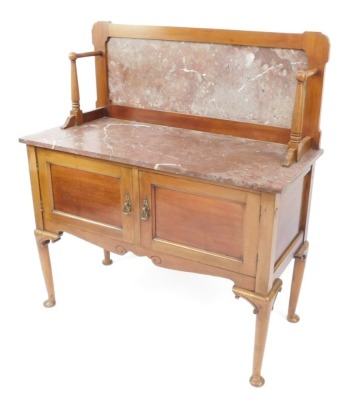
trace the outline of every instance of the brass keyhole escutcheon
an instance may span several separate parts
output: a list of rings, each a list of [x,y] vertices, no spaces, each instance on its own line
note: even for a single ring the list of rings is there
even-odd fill
[[[125,199],[123,205],[123,211],[122,209],[123,214],[127,215],[131,215],[131,207],[132,207],[130,195],[128,193],[125,195]]]
[[[148,198],[146,195],[143,200],[143,204],[141,214],[141,219],[145,221],[149,219],[150,215],[150,209],[149,205]]]

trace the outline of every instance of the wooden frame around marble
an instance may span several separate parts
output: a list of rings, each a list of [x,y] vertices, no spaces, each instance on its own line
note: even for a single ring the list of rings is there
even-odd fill
[[[318,32],[288,33],[262,32],[190,28],[116,25],[109,22],[98,22],[93,25],[92,36],[95,51],[83,53],[69,53],[72,67],[72,110],[64,126],[65,128],[105,116],[128,119],[145,122],[198,130],[216,133],[229,134],[234,136],[273,142],[288,144],[288,152],[284,156],[283,166],[290,166],[294,161],[298,161],[309,148],[319,149],[320,143],[320,130],[319,126],[324,70],[329,54],[329,42],[326,36]],[[291,128],[277,127],[272,125],[244,122],[172,112],[112,104],[110,100],[108,81],[108,54],[107,45],[110,38],[125,38],[189,42],[223,44],[238,46],[252,46],[285,49],[302,50],[306,53],[308,66],[307,71],[300,71],[297,76],[298,86],[294,102],[293,120]],[[80,103],[76,64],[77,58],[95,56],[97,97],[95,110],[84,113],[80,110]]]

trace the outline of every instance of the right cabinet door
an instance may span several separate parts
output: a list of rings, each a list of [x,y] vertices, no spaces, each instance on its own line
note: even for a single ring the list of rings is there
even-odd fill
[[[259,194],[212,184],[208,184],[187,179],[140,171],[141,235],[142,246],[158,251],[250,276],[256,276],[257,251],[259,227],[260,203],[260,198]]]

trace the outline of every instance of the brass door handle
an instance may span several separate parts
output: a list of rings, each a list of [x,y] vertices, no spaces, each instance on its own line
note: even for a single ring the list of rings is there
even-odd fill
[[[131,199],[129,194],[127,193],[126,192],[125,199],[123,204],[123,208],[122,210],[123,214],[127,215],[131,215],[132,207]]]
[[[148,198],[146,195],[143,200],[143,204],[141,214],[141,219],[145,221],[149,219],[150,215],[150,209],[149,205]]]

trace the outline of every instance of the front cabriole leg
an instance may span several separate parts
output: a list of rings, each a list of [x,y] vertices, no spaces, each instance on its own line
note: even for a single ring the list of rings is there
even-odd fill
[[[253,370],[250,380],[251,385],[258,387],[262,386],[265,381],[261,374],[261,370],[267,336],[271,310],[272,310],[274,302],[278,293],[281,289],[282,283],[281,279],[276,279],[273,284],[272,288],[267,296],[261,296],[251,291],[236,287],[233,287],[233,291],[237,298],[242,297],[251,303],[254,307],[254,312],[256,315],[256,323],[254,347]]]
[[[45,307],[49,308],[54,306],[56,304],[53,279],[51,265],[49,252],[48,245],[51,241],[54,242],[58,241],[61,237],[61,233],[57,234],[41,230],[35,230],[34,232],[35,236],[40,259],[41,266],[44,277],[46,287],[48,295],[48,299],[43,303]]]

